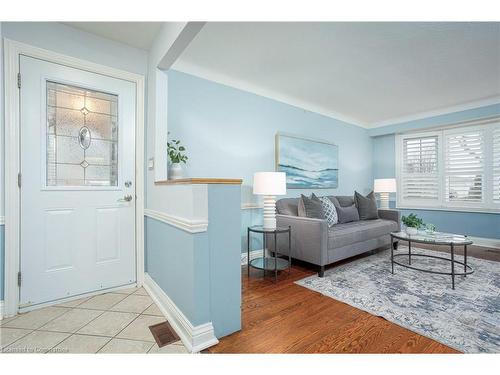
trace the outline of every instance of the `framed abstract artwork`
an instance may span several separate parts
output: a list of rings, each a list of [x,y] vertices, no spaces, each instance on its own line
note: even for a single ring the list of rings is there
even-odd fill
[[[275,137],[275,149],[276,171],[285,172],[287,177],[287,188],[308,189],[329,189],[338,187],[338,146],[334,144],[323,141],[304,138],[283,133],[277,133]]]

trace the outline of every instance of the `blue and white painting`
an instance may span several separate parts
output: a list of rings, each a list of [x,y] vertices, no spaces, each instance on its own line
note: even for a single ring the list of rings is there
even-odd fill
[[[305,189],[314,188],[338,188],[338,146],[330,143],[301,138],[283,134],[276,134],[276,153],[277,171],[286,173],[287,179],[287,188],[301,188]]]

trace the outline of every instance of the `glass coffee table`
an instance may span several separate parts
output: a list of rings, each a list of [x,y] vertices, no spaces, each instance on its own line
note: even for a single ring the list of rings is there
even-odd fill
[[[465,276],[473,273],[474,271],[467,263],[467,246],[473,243],[467,236],[438,232],[430,234],[410,234],[402,231],[391,233],[391,260],[392,274],[394,274],[394,264],[419,271],[435,274],[449,275],[452,279],[452,289],[455,289],[455,276]],[[442,271],[438,271],[412,266],[412,257],[421,257],[438,259],[450,262],[451,268],[450,272]],[[446,245],[450,247],[450,258],[440,256],[424,254],[412,253],[412,243],[419,243],[433,245]],[[394,240],[404,241],[408,242],[408,253],[394,254]],[[455,248],[462,245],[464,249],[464,261],[462,262],[455,259]],[[403,263],[396,260],[401,257],[408,257],[408,264]],[[456,272],[456,266],[463,268],[463,272]]]

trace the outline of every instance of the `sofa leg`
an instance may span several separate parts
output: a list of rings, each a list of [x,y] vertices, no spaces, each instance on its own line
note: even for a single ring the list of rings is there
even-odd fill
[[[325,266],[320,266],[318,273],[319,278],[320,277],[324,277]]]
[[[396,250],[397,250],[398,246],[398,241],[395,241],[393,244],[393,249]]]

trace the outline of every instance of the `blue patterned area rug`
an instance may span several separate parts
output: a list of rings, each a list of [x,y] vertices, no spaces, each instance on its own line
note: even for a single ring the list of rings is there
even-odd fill
[[[400,326],[466,353],[500,353],[500,263],[476,258],[468,257],[468,264],[474,268],[474,273],[465,278],[461,276],[456,277],[455,290],[451,289],[451,276],[430,274],[395,265],[395,274],[391,275],[390,251],[386,250],[325,271],[325,277],[312,276],[295,282],[300,285],[375,315],[380,316]],[[412,257],[412,266],[444,270],[450,270],[450,262],[433,259]],[[449,253],[412,248],[413,253],[436,255],[448,257]],[[396,253],[407,252],[407,247],[401,246]],[[407,257],[399,257],[398,262],[407,262]],[[457,255],[456,259],[462,261],[463,257]]]

